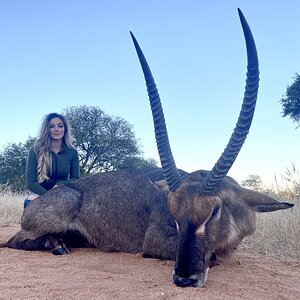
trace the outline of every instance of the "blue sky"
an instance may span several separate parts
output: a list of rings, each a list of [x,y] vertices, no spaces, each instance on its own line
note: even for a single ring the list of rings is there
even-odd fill
[[[300,23],[300,2],[296,0],[209,1],[141,0],[114,1],[90,0],[12,0],[0,2],[0,99],[1,103],[0,134],[0,148],[11,142],[23,142],[29,137],[37,134],[43,116],[50,112],[60,112],[68,106],[85,105],[98,106],[108,114],[122,117],[134,126],[136,137],[140,140],[145,157],[158,159],[148,98],[141,69],[129,34],[130,30],[135,34],[151,67],[162,101],[172,149],[177,167],[190,171],[201,169],[211,169],[225,147],[236,123],[244,92],[246,68],[246,56],[244,40],[236,7],[241,8],[252,30],[256,42],[260,64],[261,79],[256,111],[249,135],[229,175],[240,181],[246,179],[249,174],[259,174],[265,182],[273,181],[275,174],[278,178],[293,163],[300,169],[300,131],[290,119],[282,117],[280,100],[296,73],[300,71],[300,41],[299,37]]]

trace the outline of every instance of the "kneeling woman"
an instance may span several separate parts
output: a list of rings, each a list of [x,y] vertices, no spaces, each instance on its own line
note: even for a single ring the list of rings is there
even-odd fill
[[[67,180],[77,179],[80,177],[79,166],[79,159],[77,150],[72,145],[72,140],[71,129],[67,120],[63,115],[55,113],[46,114],[41,127],[40,134],[33,146],[30,150],[28,155],[26,167],[26,187],[31,192],[24,201],[24,208],[35,198]]]

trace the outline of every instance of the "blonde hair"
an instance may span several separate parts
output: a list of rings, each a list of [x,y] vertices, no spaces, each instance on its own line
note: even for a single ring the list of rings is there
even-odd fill
[[[73,148],[72,143],[73,143],[73,139],[70,126],[68,121],[63,115],[56,113],[50,113],[45,116],[42,123],[39,136],[34,144],[34,149],[37,156],[37,175],[38,173],[37,181],[40,183],[44,181],[49,179],[47,173],[51,174],[52,170],[51,139],[50,132],[50,128],[49,124],[50,120],[57,117],[63,122],[65,131],[62,142],[64,144],[70,148]]]

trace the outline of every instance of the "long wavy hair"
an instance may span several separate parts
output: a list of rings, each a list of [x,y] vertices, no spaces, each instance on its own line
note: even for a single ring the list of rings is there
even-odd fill
[[[52,172],[52,157],[51,153],[52,147],[51,143],[50,128],[49,124],[51,119],[56,118],[56,117],[60,119],[64,125],[65,132],[63,138],[61,142],[70,148],[73,148],[73,139],[70,126],[68,120],[63,115],[56,113],[51,113],[44,116],[40,130],[39,136],[34,144],[34,150],[37,156],[37,175],[38,173],[37,181],[40,183],[44,181],[49,179],[47,174]]]

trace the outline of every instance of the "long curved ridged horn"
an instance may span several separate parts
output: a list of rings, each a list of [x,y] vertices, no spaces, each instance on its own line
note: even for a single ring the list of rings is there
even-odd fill
[[[259,76],[259,70],[257,53],[255,43],[249,26],[245,18],[240,9],[238,9],[240,19],[243,30],[246,43],[248,64],[247,67],[247,75],[246,84],[243,102],[240,114],[236,126],[227,146],[219,159],[213,168],[203,181],[202,193],[210,195],[214,194],[218,191],[221,181],[226,175],[232,166],[246,138],[250,128],[255,108],[258,90]]]
[[[143,71],[145,79],[150,103],[151,107],[155,131],[155,136],[158,150],[160,158],[161,164],[165,178],[171,191],[175,191],[179,186],[181,182],[181,177],[175,163],[171,150],[169,142],[167,130],[165,122],[164,115],[159,95],[151,71],[143,53],[139,45],[131,31],[130,33]]]

